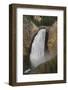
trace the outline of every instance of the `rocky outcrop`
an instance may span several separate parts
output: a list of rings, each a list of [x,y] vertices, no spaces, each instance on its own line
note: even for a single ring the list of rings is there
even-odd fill
[[[55,54],[56,56],[57,52],[57,22],[56,22],[49,28],[49,32],[48,43],[48,49],[51,54]]]
[[[38,27],[31,21],[24,16],[23,20],[24,18],[23,23],[24,21],[23,26],[23,54],[26,55],[29,53],[29,50],[32,39],[35,33],[38,32]]]

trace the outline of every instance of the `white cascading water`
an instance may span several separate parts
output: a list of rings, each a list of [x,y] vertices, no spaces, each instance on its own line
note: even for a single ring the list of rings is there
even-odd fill
[[[45,58],[45,54],[44,50],[45,46],[44,47],[45,43],[44,45],[45,41],[46,29],[43,29],[39,30],[39,31],[35,37],[32,44],[30,56],[30,60],[32,68],[34,68],[43,63],[46,61]]]

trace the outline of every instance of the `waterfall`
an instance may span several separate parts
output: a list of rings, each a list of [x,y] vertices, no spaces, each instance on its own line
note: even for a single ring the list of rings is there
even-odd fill
[[[34,41],[33,39],[31,47],[30,58],[31,68],[28,68],[27,71],[26,69],[24,73],[26,74],[32,72],[32,70],[33,70],[38,66],[41,64],[45,63],[49,61],[57,55],[53,53],[54,54],[50,54],[47,49],[47,42],[48,36],[47,29],[43,28],[44,29],[40,29],[34,38]]]
[[[43,29],[39,30],[39,31],[35,37],[32,43],[31,51],[30,56],[30,60],[32,68],[34,68],[41,64],[42,63],[44,63],[46,61],[44,49],[45,47],[46,42],[45,44],[46,29]]]

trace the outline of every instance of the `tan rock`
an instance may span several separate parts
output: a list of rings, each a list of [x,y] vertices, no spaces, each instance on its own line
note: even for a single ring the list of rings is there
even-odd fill
[[[48,44],[48,49],[50,53],[55,53],[56,55],[57,51],[57,22],[56,22],[50,27],[49,31]]]

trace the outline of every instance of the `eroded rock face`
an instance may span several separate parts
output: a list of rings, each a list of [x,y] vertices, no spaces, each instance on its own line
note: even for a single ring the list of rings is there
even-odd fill
[[[24,21],[23,26],[23,53],[24,55],[28,55],[31,42],[33,37],[36,32],[38,32],[38,28],[34,23],[30,21],[24,16],[24,18],[23,23]]]
[[[49,28],[49,32],[48,43],[48,49],[51,54],[55,54],[56,56],[57,50],[57,22],[56,22]]]

